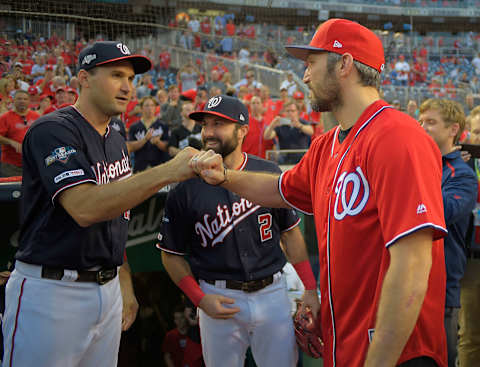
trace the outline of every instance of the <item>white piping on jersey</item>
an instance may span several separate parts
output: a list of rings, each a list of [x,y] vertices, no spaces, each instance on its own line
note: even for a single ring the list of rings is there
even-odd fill
[[[282,230],[281,233],[284,233],[289,231],[296,227],[300,223],[301,219],[299,217],[298,220],[292,225],[286,229]]]
[[[185,253],[178,252],[168,249],[167,249],[163,247],[159,244],[156,244],[156,248],[168,253],[172,253],[171,254],[183,256],[187,254]]]
[[[336,365],[336,330],[334,313],[332,296],[330,260],[330,238],[331,208],[332,194],[329,198],[328,211],[327,243],[327,263],[328,285],[328,294],[329,304],[331,315],[333,338],[332,353],[333,367],[337,366]],[[387,108],[393,108],[390,106],[383,106],[373,114],[371,116],[359,129],[355,135],[352,141],[342,156],[337,166],[334,177],[333,181],[332,181],[335,186],[336,179],[340,168],[342,164],[345,157],[361,131],[382,111]],[[332,158],[336,140],[335,138],[332,142]],[[334,135],[337,136],[340,127],[337,127],[337,130]],[[332,192],[334,192],[334,187],[332,187]]]
[[[94,184],[98,184],[97,183],[95,180],[91,179],[85,179],[78,181],[65,186],[60,188],[56,191],[52,197],[52,203],[54,207],[55,205],[54,200],[57,195],[64,190],[74,186],[88,182],[93,182]]]
[[[283,176],[287,171],[284,172],[283,171],[278,180],[278,187],[281,198],[282,196],[283,201],[293,208],[306,215],[313,215],[313,212],[307,212],[297,207],[288,201],[284,195],[282,191],[281,183],[282,181]]]
[[[333,157],[333,155],[335,143],[336,140],[340,129],[340,125],[338,126],[337,127],[333,136],[332,146],[331,153],[331,157]]]
[[[243,152],[244,158],[243,162],[239,168],[238,167],[238,171],[240,171],[244,170],[244,169],[246,165],[248,160],[248,156],[247,153]]]
[[[385,246],[387,248],[403,237],[404,237],[418,230],[425,228],[432,227],[443,231],[448,234],[448,230],[443,227],[434,224],[429,222],[430,223],[424,223],[408,230],[398,235],[388,242]]]

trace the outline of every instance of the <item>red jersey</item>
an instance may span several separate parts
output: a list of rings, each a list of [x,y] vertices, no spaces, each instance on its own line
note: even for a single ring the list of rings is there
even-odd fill
[[[14,111],[9,111],[0,116],[0,135],[6,138],[22,143],[27,130],[40,115],[36,112],[29,110],[25,117],[25,118]],[[2,147],[1,161],[7,163],[20,167],[22,166],[22,158],[21,153],[17,153],[15,149],[9,145],[4,144]]]
[[[405,114],[388,107],[384,101],[376,101],[365,110],[342,143],[338,141],[339,126],[314,139],[310,148],[298,164],[281,175],[280,182],[281,194],[288,204],[308,214],[314,214],[319,248],[322,334],[325,345],[324,366],[363,367],[370,341],[374,337],[376,314],[384,277],[390,262],[389,246],[395,246],[397,240],[417,230],[429,227],[433,229],[435,242],[432,247],[432,264],[427,292],[416,324],[402,353],[398,363],[420,356],[432,357],[440,367],[446,367],[446,341],[443,319],[445,302],[446,280],[443,240],[437,240],[446,235],[441,187],[442,177],[441,154],[436,144],[425,132],[416,121]]]
[[[202,352],[201,345],[193,341],[186,335],[181,335],[178,329],[168,331],[163,342],[162,348],[162,352],[171,354],[170,355],[175,367],[182,367],[186,366],[193,367],[202,367]]]
[[[242,151],[247,153],[252,154],[265,159],[266,155],[266,150],[272,149],[273,145],[273,140],[264,140],[263,135],[265,129],[267,125],[265,122],[265,119],[259,120],[255,119],[252,115],[250,115],[249,122],[249,130],[242,145]]]

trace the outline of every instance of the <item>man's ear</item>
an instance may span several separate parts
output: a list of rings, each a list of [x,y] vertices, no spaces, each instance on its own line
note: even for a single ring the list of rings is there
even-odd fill
[[[454,124],[450,125],[450,136],[453,137],[457,136],[457,135],[459,131],[460,127],[459,123],[452,123]]]
[[[81,69],[78,73],[77,77],[80,85],[83,88],[87,88],[89,87],[89,83],[90,73],[83,69]]]

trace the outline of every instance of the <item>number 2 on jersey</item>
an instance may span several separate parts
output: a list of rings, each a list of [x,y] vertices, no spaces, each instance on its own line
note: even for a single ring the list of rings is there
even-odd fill
[[[272,215],[269,213],[265,213],[267,214],[262,214],[258,216],[258,222],[260,225],[260,237],[262,242],[272,239],[272,232],[271,228],[272,222]]]

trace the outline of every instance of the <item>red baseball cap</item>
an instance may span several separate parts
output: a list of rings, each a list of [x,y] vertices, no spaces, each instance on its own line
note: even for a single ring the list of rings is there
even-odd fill
[[[55,91],[56,93],[60,91],[65,91],[63,92],[67,91],[67,87],[65,86],[58,86]]]
[[[76,89],[69,87],[67,87],[66,90],[68,93],[72,93],[76,95],[78,98],[78,93]]]
[[[37,95],[39,92],[38,88],[35,86],[30,86],[28,89],[28,93],[31,95]]]
[[[285,46],[286,50],[293,56],[300,59],[305,60],[311,52],[315,52],[323,51],[336,53],[342,55],[349,52],[353,57],[353,59],[375,69],[379,72],[383,71],[385,62],[383,45],[380,39],[369,29],[355,22],[344,19],[336,19],[334,18],[322,23],[318,28],[309,45],[295,45]]]
[[[301,91],[297,91],[295,92],[294,92],[292,97],[295,99],[304,99],[304,95]]]
[[[187,90],[181,93],[180,98],[182,100],[195,101],[196,95],[197,95],[197,91],[194,89],[189,89],[191,90]]]

